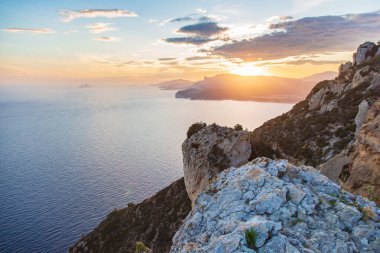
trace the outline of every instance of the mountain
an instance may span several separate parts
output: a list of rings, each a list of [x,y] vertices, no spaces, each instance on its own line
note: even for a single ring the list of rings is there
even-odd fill
[[[380,246],[380,209],[375,205],[380,203],[380,45],[368,42],[359,46],[353,61],[340,65],[337,79],[319,82],[304,100],[298,103],[288,112],[267,122],[251,132],[245,131],[238,127],[232,128],[196,123],[190,127],[182,147],[184,171],[184,178],[174,183],[143,202],[112,213],[93,231],[80,239],[69,252],[150,252],[149,248],[154,252],[222,252],[367,252],[377,253]]]
[[[336,78],[338,74],[338,72],[331,71],[327,71],[325,72],[317,73],[300,79],[307,82],[319,83],[318,82],[325,80],[330,80]]]
[[[302,100],[310,91],[314,85],[313,83],[291,78],[287,78],[267,76],[242,76],[236,75],[224,74],[213,77],[205,78],[204,80],[196,82],[193,86],[187,89],[176,92],[176,98],[187,98],[199,100],[241,100],[258,101],[281,102],[286,102],[293,103]]]
[[[155,84],[152,86],[158,86],[159,89],[164,90],[181,90],[189,88],[193,85],[194,82],[186,80],[180,79],[176,79],[174,80],[166,81]]]

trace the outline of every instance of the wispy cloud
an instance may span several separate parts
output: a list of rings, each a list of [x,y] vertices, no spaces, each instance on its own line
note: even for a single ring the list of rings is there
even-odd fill
[[[166,57],[164,58],[158,58],[159,61],[173,61],[177,59],[178,58],[172,58]]]
[[[52,29],[48,28],[6,28],[1,31],[12,33],[28,33],[41,34],[45,34],[54,33],[54,31]]]
[[[177,37],[173,38],[167,38],[162,40],[168,43],[179,44],[185,44],[200,45],[216,40],[216,39],[207,38],[203,37]]]
[[[114,37],[102,36],[103,37],[99,37],[92,39],[94,40],[99,41],[114,42],[122,40],[118,37]]]
[[[301,0],[293,0],[294,12],[295,13],[297,13],[309,10],[314,8],[325,3],[330,2],[335,0],[307,0],[309,1]]]
[[[116,28],[111,26],[111,24],[109,23],[95,23],[93,24],[87,25],[86,28],[88,28],[90,33],[94,33],[97,34],[102,33],[108,31],[112,31],[116,30]]]
[[[375,12],[358,14],[350,14],[339,16],[331,16],[309,17],[296,20],[286,21],[269,25],[271,32],[267,34],[239,41],[230,42],[213,49],[213,53],[227,57],[236,57],[246,61],[269,60],[278,59],[290,56],[326,52],[349,51],[355,49],[352,47],[366,40],[377,39],[380,28],[380,11]]]
[[[124,9],[86,9],[82,10],[61,10],[60,13],[62,18],[62,22],[69,22],[75,19],[80,18],[92,18],[101,17],[108,18],[129,17],[136,17],[139,15],[134,12]]]

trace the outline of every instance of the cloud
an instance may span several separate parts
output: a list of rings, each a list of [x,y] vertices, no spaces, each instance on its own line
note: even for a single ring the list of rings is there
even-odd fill
[[[60,13],[62,18],[62,22],[69,22],[75,19],[80,18],[92,18],[101,17],[108,18],[129,17],[135,17],[139,16],[135,13],[124,9],[86,9],[82,10],[61,10]]]
[[[286,21],[270,25],[271,32],[267,34],[243,40],[227,43],[212,50],[212,53],[228,57],[236,57],[246,61],[269,60],[278,59],[286,57],[307,54],[330,52],[351,51],[359,44],[367,40],[372,40],[378,38],[378,32],[380,29],[380,11],[375,12],[358,14],[350,14],[339,16],[331,16],[309,17],[296,20]]]
[[[293,4],[294,6],[293,8],[295,13],[297,13],[309,10],[314,8],[325,3],[330,2],[335,0],[307,0],[309,1],[301,0],[293,0]]]
[[[179,44],[183,44],[202,45],[209,42],[218,40],[219,39],[217,35],[219,35],[224,32],[228,30],[228,28],[219,26],[216,22],[203,22],[184,26],[176,31],[178,33],[193,35],[189,37],[177,37],[162,39],[168,43]]]
[[[115,41],[119,41],[122,40],[118,37],[112,37],[104,36],[102,37],[98,37],[93,39],[93,40],[102,41],[111,42]]]
[[[191,56],[193,57],[188,57],[184,59],[187,61],[196,61],[205,60],[209,60],[213,58],[214,57],[208,56]]]
[[[206,37],[222,33],[228,30],[228,28],[219,26],[216,22],[205,22],[203,23],[198,23],[185,26],[182,27],[177,31],[178,33],[189,34],[200,36],[206,36]]]
[[[272,16],[272,17],[266,20],[266,21],[271,23],[276,22],[284,21],[293,19],[293,17],[291,16]]]
[[[116,30],[116,28],[109,25],[112,25],[109,23],[95,23],[93,24],[87,25],[86,28],[88,28],[90,33],[94,33],[97,34],[102,33],[108,31],[112,31]]]
[[[162,40],[166,42],[168,43],[179,44],[185,44],[200,45],[216,40],[216,39],[201,37],[178,37],[174,38],[167,38]]]
[[[54,31],[49,28],[6,28],[1,31],[12,33],[20,33],[24,32],[38,34],[45,34],[54,33]]]
[[[165,58],[158,58],[159,61],[173,61],[177,59],[175,58],[171,58],[167,57]]]
[[[289,65],[303,65],[307,64],[312,65],[318,65],[335,64],[339,64],[343,62],[343,61],[322,60],[315,60],[306,59],[302,60],[292,60],[288,61],[272,62],[265,62],[257,64],[255,65],[260,66],[279,65],[284,65],[282,64]]]

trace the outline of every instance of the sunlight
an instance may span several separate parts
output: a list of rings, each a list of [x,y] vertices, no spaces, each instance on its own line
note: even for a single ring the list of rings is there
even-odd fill
[[[265,68],[256,66],[251,63],[248,63],[233,67],[229,70],[230,73],[245,76],[252,76],[267,75],[268,73],[268,72]]]

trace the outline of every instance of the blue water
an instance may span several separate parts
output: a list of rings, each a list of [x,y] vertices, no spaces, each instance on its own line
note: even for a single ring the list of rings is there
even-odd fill
[[[194,101],[174,99],[174,91],[163,91],[153,88],[96,88],[82,89],[74,87],[0,87],[0,252],[66,252],[69,246],[79,239],[81,234],[89,232],[113,209],[125,207],[130,202],[139,202],[182,176],[182,165],[181,144],[185,137],[188,126],[197,121],[232,126],[238,123],[250,129],[260,126],[265,121],[290,109],[292,105],[284,104],[226,101]]]

